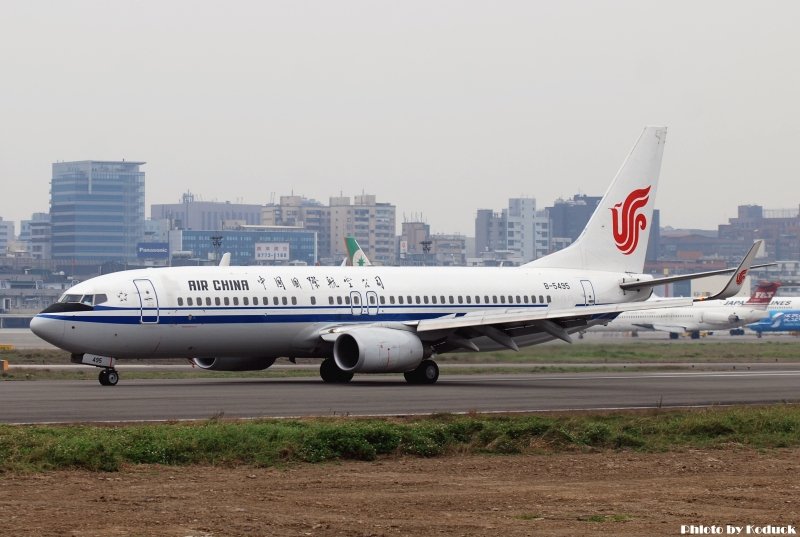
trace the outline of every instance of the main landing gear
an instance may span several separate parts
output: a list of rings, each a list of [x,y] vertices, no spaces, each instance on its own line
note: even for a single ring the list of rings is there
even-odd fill
[[[438,380],[439,374],[439,367],[433,360],[427,359],[422,361],[416,369],[404,373],[404,377],[409,384],[433,384]]]
[[[101,370],[99,374],[99,381],[101,385],[106,386],[114,386],[118,383],[119,379],[119,375],[116,369],[111,368],[107,368]]]
[[[353,372],[345,372],[338,367],[333,359],[329,358],[323,361],[320,367],[320,375],[323,381],[329,383],[348,383],[353,377]]]

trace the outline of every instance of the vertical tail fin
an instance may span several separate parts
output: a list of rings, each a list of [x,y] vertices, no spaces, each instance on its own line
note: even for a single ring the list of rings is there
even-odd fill
[[[527,266],[558,268],[569,268],[641,273],[643,270],[666,134],[666,126],[647,126],[628,155],[582,233],[574,243],[562,250],[528,263]]]
[[[754,306],[759,309],[766,309],[769,304],[776,293],[781,284],[780,282],[760,282],[756,289],[746,303],[748,305]]]

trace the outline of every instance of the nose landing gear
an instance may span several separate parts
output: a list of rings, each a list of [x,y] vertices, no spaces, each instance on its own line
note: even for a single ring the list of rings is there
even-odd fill
[[[101,385],[106,386],[114,386],[118,383],[119,379],[119,374],[115,369],[111,368],[107,368],[100,371],[99,376],[99,381]]]
[[[91,354],[72,354],[70,362],[78,364],[83,364],[101,368],[98,378],[101,385],[106,386],[115,386],[119,380],[119,372],[114,368],[115,360],[113,357],[102,356]]]

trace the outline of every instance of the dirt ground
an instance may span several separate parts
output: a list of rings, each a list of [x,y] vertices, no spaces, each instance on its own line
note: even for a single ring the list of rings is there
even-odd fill
[[[772,450],[761,453],[734,447],[726,450],[688,451],[664,454],[608,453],[519,456],[459,456],[431,459],[400,458],[377,461],[295,466],[285,469],[134,466],[117,473],[66,471],[41,474],[0,476],[0,535],[116,536],[120,535],[195,536],[373,536],[680,535],[682,524],[725,525],[795,525],[800,524],[800,449]]]

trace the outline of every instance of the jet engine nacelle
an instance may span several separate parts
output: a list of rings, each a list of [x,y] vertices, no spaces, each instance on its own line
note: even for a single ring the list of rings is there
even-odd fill
[[[718,325],[732,325],[740,322],[740,319],[738,315],[734,313],[724,312],[703,312],[702,316],[702,320],[707,323]]]
[[[203,369],[218,371],[253,371],[266,369],[274,363],[275,357],[222,357],[220,358],[195,358],[191,360],[193,364]]]
[[[424,349],[421,341],[415,334],[400,330],[376,327],[365,327],[351,330],[340,335],[334,343],[333,355],[337,366],[345,372],[384,373],[409,371],[415,369],[421,362],[424,357]]]

